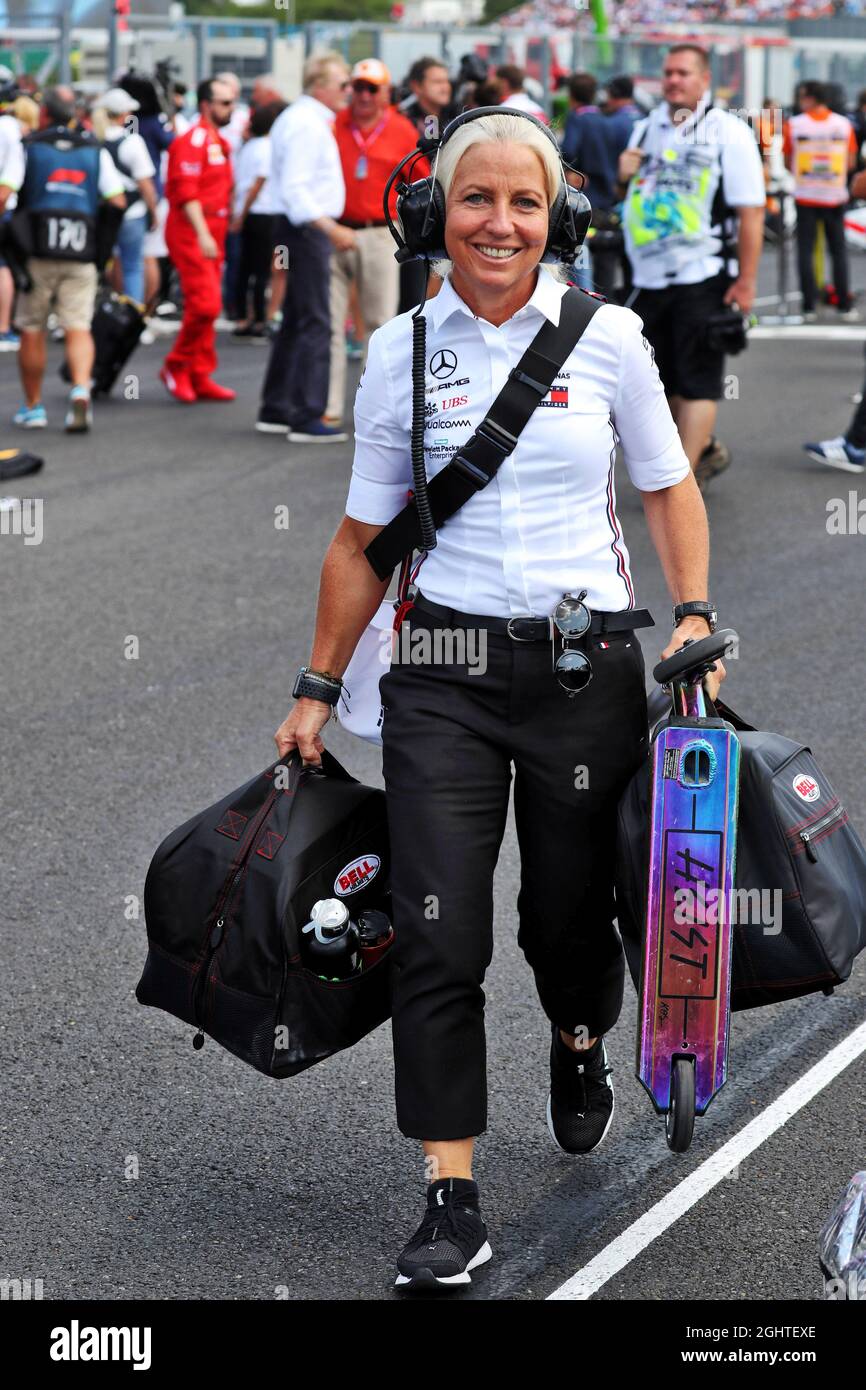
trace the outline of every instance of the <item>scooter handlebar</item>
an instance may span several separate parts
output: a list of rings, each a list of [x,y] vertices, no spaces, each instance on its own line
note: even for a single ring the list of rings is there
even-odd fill
[[[710,667],[718,659],[729,653],[739,639],[735,629],[725,628],[698,640],[688,640],[683,647],[653,667],[653,679],[660,684],[669,684],[673,679],[687,680],[699,677],[703,670]]]

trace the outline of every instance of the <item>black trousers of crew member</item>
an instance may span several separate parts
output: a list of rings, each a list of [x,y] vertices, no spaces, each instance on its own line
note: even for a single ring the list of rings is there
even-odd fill
[[[251,321],[257,324],[264,324],[266,309],[266,295],[272,267],[274,242],[273,227],[274,217],[270,214],[247,214],[240,236],[240,257],[235,302],[239,316],[246,317],[250,310],[250,291],[252,300]]]
[[[624,958],[616,927],[613,889],[616,809],[619,797],[648,750],[643,656],[634,632],[625,632],[589,652],[595,674],[586,689],[571,699],[553,675],[550,642],[516,643],[504,635],[487,634],[486,671],[471,675],[471,663],[394,664],[379,682],[384,705],[383,762],[392,856],[392,891],[395,928],[392,1025],[398,1127],[408,1138],[446,1140],[479,1135],[488,1125],[483,982],[493,951],[493,875],[505,827],[513,765],[515,814],[521,864],[518,943],[532,969],[542,1009],[553,1023],[573,1034],[583,1027],[591,1038],[608,1031],[618,1020],[623,998]],[[407,619],[409,637],[424,625],[434,633],[437,620],[415,608]]]
[[[814,270],[814,252],[819,220],[823,223],[827,247],[832,265],[833,285],[837,295],[839,309],[845,311],[850,305],[848,256],[844,230],[845,206],[819,207],[797,203],[797,234],[798,266],[802,297],[802,311],[814,312],[816,292]]]
[[[273,422],[285,422],[291,427],[302,427],[321,419],[325,411],[329,382],[330,344],[330,313],[329,302],[331,246],[326,234],[310,225],[296,226],[280,215],[275,222],[275,246],[285,245],[288,252],[288,275],[280,329],[273,342],[264,383],[261,406],[262,415]]]

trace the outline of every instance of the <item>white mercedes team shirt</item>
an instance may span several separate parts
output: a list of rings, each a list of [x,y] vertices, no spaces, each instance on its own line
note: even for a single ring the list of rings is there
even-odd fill
[[[690,471],[640,319],[630,310],[608,304],[600,307],[493,480],[438,529],[437,546],[424,557],[417,583],[429,599],[466,612],[496,616],[549,615],[564,591],[587,590],[587,604],[598,610],[614,611],[637,606],[628,553],[616,509],[614,466],[617,442],[632,482],[642,491],[655,491],[680,482]],[[557,324],[565,287],[541,267],[531,299],[499,328],[474,315],[453,287],[450,276],[423,311],[427,322],[425,455],[428,479],[433,477],[475,430],[546,318]],[[348,516],[369,524],[385,524],[404,506],[412,480],[410,452],[412,315],[405,312],[373,332],[368,357],[355,400],[355,453],[346,509]]]

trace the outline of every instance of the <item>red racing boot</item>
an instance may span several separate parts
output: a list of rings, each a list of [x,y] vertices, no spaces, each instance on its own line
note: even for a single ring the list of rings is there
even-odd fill
[[[207,377],[192,378],[191,384],[197,400],[233,401],[236,397],[236,393],[233,389],[226,387]]]
[[[164,365],[159,372],[159,377],[172,397],[183,403],[193,403],[198,399],[189,376],[183,372],[174,372]]]

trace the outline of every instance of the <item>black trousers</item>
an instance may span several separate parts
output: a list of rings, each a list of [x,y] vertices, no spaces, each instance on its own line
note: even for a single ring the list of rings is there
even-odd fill
[[[395,933],[392,1029],[398,1127],[409,1138],[447,1140],[479,1135],[487,1125],[486,1061],[483,980],[493,952],[493,875],[505,827],[513,763],[515,815],[521,862],[517,941],[532,969],[542,1009],[551,1021],[572,1034],[585,1027],[592,1038],[609,1030],[618,1019],[623,999],[624,957],[614,921],[615,814],[620,794],[648,750],[643,656],[634,632],[625,632],[589,652],[595,674],[587,687],[572,699],[559,686],[551,668],[551,643],[515,643],[509,637],[487,634],[485,671],[473,675],[471,659],[392,665],[379,684],[384,705],[383,764],[392,852],[392,887]],[[436,637],[437,619],[416,609],[410,612],[402,641],[416,642],[419,627]]]
[[[863,397],[856,408],[845,436],[851,445],[859,449],[866,449],[866,380],[864,380],[863,389],[861,393]]]
[[[275,245],[285,245],[288,251],[288,274],[280,329],[272,344],[263,390],[261,408],[263,415],[274,421],[283,421],[291,427],[301,427],[321,419],[325,412],[329,384],[330,342],[330,314],[329,299],[331,244],[323,232],[309,225],[294,226],[286,217],[278,216],[274,227]]]
[[[257,324],[265,323],[265,297],[270,278],[274,246],[273,225],[274,219],[271,214],[258,214],[248,213],[241,232],[240,259],[237,284],[236,304],[239,315],[246,316],[248,311],[250,292],[252,296],[252,321]]]
[[[819,221],[823,222],[827,246],[832,264],[833,284],[838,296],[839,307],[843,310],[848,309],[850,299],[848,258],[844,235],[844,206],[830,207],[818,207],[797,203],[797,240],[799,276],[802,294],[802,312],[814,312],[816,290],[814,277],[813,256]]]

